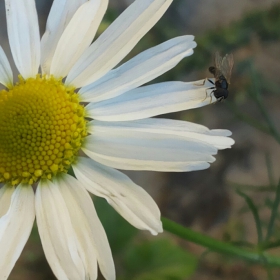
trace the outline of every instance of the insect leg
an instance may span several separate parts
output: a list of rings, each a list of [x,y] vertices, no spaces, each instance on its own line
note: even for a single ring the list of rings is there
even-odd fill
[[[213,95],[216,88],[217,87],[213,87],[209,89],[213,89],[210,94],[210,103],[208,104],[215,104],[217,101],[213,103],[212,102]]]
[[[203,101],[207,98],[207,91],[208,89],[212,89],[211,93],[210,94],[210,98],[211,96],[210,104],[212,101],[212,97],[214,90],[215,88],[216,90],[215,84],[212,80],[208,79],[207,79],[210,83],[214,85],[214,87],[207,88],[206,91],[206,96],[204,100]],[[205,78],[204,83],[205,85],[206,80]]]
[[[213,90],[214,92],[215,87],[210,87],[212,88],[208,88],[205,90],[206,94],[206,95],[202,102],[208,97],[207,89],[208,90],[212,90],[210,94],[210,96],[212,96]],[[212,98],[213,97],[211,97],[211,98]]]
[[[225,99],[224,96],[220,96],[222,97],[217,98],[215,102],[212,104],[215,104],[219,102],[221,102]]]

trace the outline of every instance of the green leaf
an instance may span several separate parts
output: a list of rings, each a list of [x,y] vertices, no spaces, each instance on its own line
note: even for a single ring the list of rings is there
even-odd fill
[[[143,241],[129,249],[124,256],[124,264],[125,262],[124,270],[126,275],[119,279],[128,280],[182,280],[192,275],[196,269],[198,261],[196,257],[180,247],[170,240],[162,239],[153,239],[153,241]]]

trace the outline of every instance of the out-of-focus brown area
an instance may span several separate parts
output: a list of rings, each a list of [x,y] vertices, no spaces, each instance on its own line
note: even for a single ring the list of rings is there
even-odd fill
[[[245,241],[256,244],[257,234],[254,219],[243,198],[237,195],[235,191],[236,186],[247,192],[259,207],[265,231],[269,218],[271,201],[274,197],[275,192],[259,192],[256,188],[270,185],[268,169],[273,175],[275,184],[280,177],[280,145],[271,136],[240,120],[237,113],[247,113],[256,124],[263,124],[263,119],[259,110],[249,97],[246,85],[253,83],[250,69],[245,73],[246,63],[249,59],[254,71],[261,74],[262,79],[256,79],[262,86],[265,82],[265,88],[261,90],[263,101],[278,130],[280,119],[280,48],[279,39],[263,39],[254,30],[258,23],[249,22],[247,27],[239,30],[237,34],[228,34],[232,39],[230,50],[226,44],[221,48],[224,39],[222,29],[235,30],[231,26],[240,22],[247,15],[256,11],[264,12],[279,4],[280,0],[250,0],[240,1],[220,0],[206,1],[176,0],[163,18],[147,36],[148,40],[142,40],[133,53],[134,54],[172,37],[187,34],[194,34],[202,44],[195,51],[191,59],[187,58],[171,71],[176,76],[163,76],[169,79],[189,81],[211,77],[208,68],[212,62],[211,55],[205,58],[205,50],[211,54],[218,50],[223,54],[233,52],[235,63],[231,80],[229,97],[225,102],[171,115],[167,117],[197,122],[212,129],[231,129],[236,144],[229,150],[219,151],[215,161],[208,170],[185,173],[126,172],[135,182],[147,190],[159,204],[162,215],[183,225],[202,232],[221,240],[232,241]],[[236,280],[260,280],[267,279],[267,271],[262,267],[209,252],[204,255],[205,249],[193,244],[175,239],[178,245],[200,257],[196,272],[186,278],[175,278],[173,279],[210,280]],[[44,280],[55,279],[45,259],[36,228],[28,242],[9,279],[14,280],[37,279]],[[8,45],[3,0],[0,4],[0,15],[1,27],[0,31],[1,45],[12,60]],[[52,0],[37,0],[37,4],[42,35]],[[111,0],[109,14],[105,19],[108,23],[118,15],[131,1]],[[247,29],[252,30],[245,35],[246,44],[234,45]],[[280,279],[280,269],[274,269],[272,273],[275,279]],[[191,60],[198,61],[202,67],[188,64]],[[209,35],[215,32],[217,39],[210,42]],[[230,104],[234,104],[238,111],[231,110]],[[280,251],[274,250],[275,254],[280,255]],[[120,270],[116,261],[117,272]],[[151,240],[159,237],[150,237]]]

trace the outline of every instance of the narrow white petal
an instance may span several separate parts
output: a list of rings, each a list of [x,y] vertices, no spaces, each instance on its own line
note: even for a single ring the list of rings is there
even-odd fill
[[[208,80],[203,84],[204,80],[186,83],[182,82],[167,82],[145,86],[132,90],[114,98],[95,103],[91,103],[86,107],[88,116],[94,119],[105,121],[127,121],[141,119],[163,114],[201,107],[210,104],[211,100],[214,101],[216,97],[211,97],[209,88],[213,86]]]
[[[21,75],[25,78],[35,76],[38,72],[40,61],[40,37],[39,32],[38,19],[34,0],[5,0],[7,21],[8,34],[11,51],[16,65]]]
[[[91,0],[82,5],[76,12],[63,33],[59,41],[52,61],[50,73],[57,77],[65,77],[68,73],[70,69],[78,59],[84,51],[91,43],[95,35],[99,25],[104,15],[108,5],[108,0]]]
[[[102,133],[108,131],[126,131],[130,133],[138,132],[149,133],[163,134],[180,136],[196,140],[212,145],[218,149],[223,149],[230,148],[234,144],[234,140],[228,137],[229,131],[227,130],[209,130],[207,127],[193,123],[185,121],[173,120],[169,119],[157,118],[149,118],[147,119],[124,122],[106,122],[95,120],[91,121],[88,125],[88,132],[92,134],[97,132]]]
[[[0,218],[7,213],[8,210],[10,206],[11,200],[12,195],[14,191],[14,187],[8,185],[4,185],[4,186],[0,188]]]
[[[104,231],[98,219],[92,202],[88,194],[83,187],[79,185],[78,181],[69,175],[66,175],[57,182],[52,183],[50,182],[40,183],[36,193],[36,212],[38,227],[46,257],[54,273],[58,279],[97,279],[97,258],[102,264],[102,271],[108,279],[114,279],[114,265],[112,271],[107,272],[112,266],[113,261],[107,239]],[[108,262],[108,266],[104,269],[102,261]],[[104,250],[100,252],[100,246]]]
[[[190,36],[183,36],[172,39],[157,46],[149,49],[141,53],[121,66],[109,72],[103,77],[94,83],[82,88],[79,92],[82,96],[82,100],[86,102],[96,102],[111,98],[122,94],[123,93],[142,85],[161,75],[174,67],[185,57],[191,55],[196,44],[193,40],[194,36],[188,35]]]
[[[195,139],[191,139],[175,135],[169,135],[161,133],[150,133],[134,131],[115,131],[109,130],[97,131],[86,138],[83,150],[89,156],[93,159],[103,164],[119,169],[142,170],[167,171],[188,171],[193,170],[193,166],[197,165],[201,166],[201,162],[212,162],[216,159],[211,155],[215,155],[218,149],[213,146]],[[206,163],[205,167],[210,166]]]
[[[116,170],[98,163],[88,158],[79,158],[77,164],[73,166],[74,171],[77,178],[87,189],[89,191],[98,196],[105,198],[126,220],[139,229],[148,230],[155,235],[160,232],[162,232],[162,225],[160,219],[160,212],[158,206],[147,192],[139,186],[134,183],[124,174]]]
[[[161,17],[170,5],[173,0],[137,0],[129,6],[108,28],[83,54],[71,70],[66,80],[66,84],[71,84],[77,87],[85,86],[97,80],[118,64],[132,49],[139,41],[153,26]]]
[[[146,170],[150,171],[171,172],[187,172],[207,169],[211,166],[208,162],[202,161],[195,161],[191,162],[187,161],[178,161],[171,164],[170,162],[160,161],[155,162],[153,161],[141,161],[137,160],[125,159],[109,156],[100,155],[87,150],[83,150],[89,157],[102,164],[108,166],[118,169],[125,170]]]
[[[11,67],[6,55],[4,51],[0,45],[0,83],[1,83],[7,87],[11,87],[13,83],[13,75]]]
[[[85,254],[81,247],[81,244],[78,239],[72,224],[71,218],[65,201],[58,186],[48,181],[40,182],[36,192],[35,203],[37,224],[43,248],[47,259],[53,272],[58,279],[66,280],[71,279],[85,279],[86,273],[83,261],[85,258]],[[95,259],[93,259],[93,266],[96,265]]]
[[[70,214],[73,226],[80,240],[83,240],[84,244],[84,251],[91,249],[97,257],[99,267],[105,279],[111,280],[115,279],[115,269],[111,251],[106,234],[96,212],[91,198],[81,182],[77,181],[74,177],[66,174],[58,181],[61,192],[65,200],[68,210]],[[89,253],[86,258],[88,271],[91,269],[92,256]]]
[[[0,218],[0,279],[2,280],[7,279],[12,269],[20,255],[28,239],[31,232],[35,217],[34,200],[34,193],[32,187],[19,185],[15,190],[12,195],[10,206],[8,211],[5,215]]]
[[[49,74],[51,64],[54,53],[59,40],[63,32],[67,26],[73,16],[79,7],[88,0],[54,0],[52,6],[51,10],[49,14],[46,26],[46,30],[42,38],[41,43],[42,54],[41,61],[41,66],[43,73]]]
[[[214,129],[212,130],[211,131],[211,135],[221,136],[228,137],[232,135],[232,132],[228,130],[222,129]]]

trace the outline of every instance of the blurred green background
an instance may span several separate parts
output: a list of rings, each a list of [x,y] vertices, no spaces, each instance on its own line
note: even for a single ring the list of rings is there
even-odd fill
[[[165,15],[156,25],[140,42],[127,59],[150,47],[177,36],[188,34],[195,35],[198,46],[192,56],[184,59],[178,66],[157,79],[155,82],[173,80],[194,81],[209,77],[208,67],[213,64],[213,55],[217,50],[222,54],[233,53],[235,61],[231,82],[229,98],[224,102],[214,105],[169,115],[167,117],[191,121],[202,124],[212,129],[230,129],[236,142],[231,150],[220,151],[215,162],[208,170],[186,173],[126,172],[135,182],[147,190],[157,202],[163,215],[181,224],[228,242],[257,243],[257,235],[252,214],[243,199],[235,193],[235,189],[239,188],[251,196],[260,210],[263,227],[267,226],[275,186],[280,175],[280,150],[276,132],[272,130],[262,110],[266,110],[275,129],[279,129],[280,115],[280,1],[266,0],[203,0],[175,0]],[[135,229],[120,217],[103,199],[93,198],[100,218],[106,230],[114,256],[118,280],[186,280],[247,279],[258,280],[267,279],[267,274],[263,267],[246,263],[210,252],[205,252],[205,249],[165,233],[155,237]],[[14,280],[37,279],[48,280],[55,279],[44,257],[36,225],[31,236],[9,279]],[[100,28],[101,33],[132,1],[111,0],[109,9]],[[52,1],[48,0],[37,0],[37,4],[42,35],[44,30],[47,17]],[[3,0],[0,4],[0,14],[1,28],[0,32],[1,44],[11,59],[7,36]],[[275,279],[280,279],[280,269],[273,269],[272,274]],[[280,238],[280,224],[278,217],[275,238]],[[280,250],[274,249],[273,253],[280,255]]]

